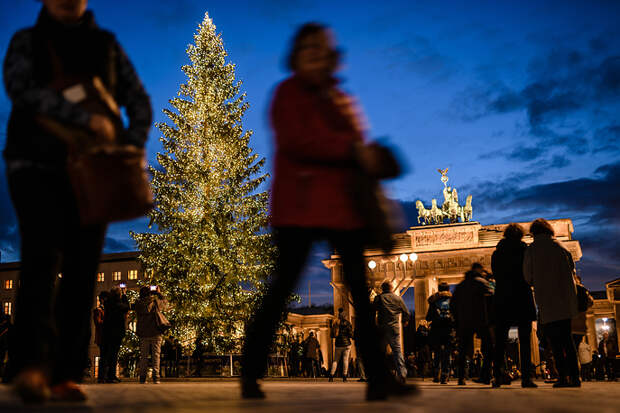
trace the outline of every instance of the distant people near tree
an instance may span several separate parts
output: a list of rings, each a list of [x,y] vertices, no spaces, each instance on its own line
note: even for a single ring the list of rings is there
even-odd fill
[[[288,356],[288,361],[289,377],[299,377],[303,371],[301,366],[303,358],[303,347],[302,338],[301,334],[296,334],[291,345]]]
[[[581,367],[581,379],[584,381],[591,381],[592,377],[592,361],[593,359],[592,348],[588,342],[586,337],[583,337],[582,341],[580,342],[577,350],[578,352],[578,357]]]
[[[601,340],[599,344],[598,349],[602,361],[604,366],[606,377],[608,381],[615,381],[616,379],[615,365],[616,361],[616,356],[618,353],[617,337],[611,335],[607,332],[604,332]]]
[[[532,322],[536,320],[536,310],[531,286],[525,280],[523,273],[523,261],[527,245],[522,240],[524,233],[523,229],[517,223],[511,223],[505,228],[503,238],[497,245],[492,255],[492,272],[496,282],[494,299],[496,347],[494,361],[494,388],[506,383],[507,375],[505,363],[506,356],[505,352],[509,331],[512,326],[518,327],[518,334],[519,340],[522,387],[533,388],[538,387],[532,380],[533,370],[531,360],[531,342]]]
[[[525,280],[534,287],[535,297],[544,334],[549,338],[559,377],[553,387],[581,387],[576,349],[571,334],[571,319],[578,314],[578,304],[574,263],[572,256],[561,244],[554,239],[554,230],[546,220],[539,218],[531,223],[530,232],[534,238],[533,243],[529,245],[525,252],[523,268]]]
[[[101,365],[100,369],[106,383],[121,383],[116,373],[120,348],[126,333],[127,314],[130,307],[124,288],[114,287],[110,290],[109,298],[105,301],[103,330],[103,345],[104,353],[100,360]]]
[[[206,352],[206,348],[203,341],[202,337],[199,335],[196,339],[194,345],[194,349],[192,353],[192,362],[193,360],[195,371],[194,369],[193,377],[202,377],[202,371],[204,367],[204,353]]]
[[[407,373],[401,341],[401,320],[404,327],[409,323],[410,314],[402,298],[393,292],[392,283],[387,281],[381,284],[382,293],[376,296],[373,303],[374,308],[377,314],[377,322],[381,336],[385,345],[389,345],[392,355],[397,381],[404,384],[406,381]]]
[[[466,358],[473,358],[473,342],[474,334],[480,338],[483,358],[480,377],[474,381],[479,383],[490,384],[492,352],[492,345],[489,318],[487,311],[489,299],[494,292],[480,270],[471,270],[465,274],[465,279],[456,286],[450,304],[451,309],[455,320],[459,354],[457,366],[458,385],[465,385],[465,376]],[[472,268],[480,268],[475,263]]]
[[[353,332],[353,328],[350,322],[346,318],[343,308],[338,308],[338,319],[333,324],[331,330],[331,336],[334,341],[335,350],[333,360],[329,374],[329,381],[332,382],[338,366],[338,362],[342,362],[342,377],[344,382],[346,382],[348,374],[350,353],[352,344]]]
[[[424,319],[420,321],[415,333],[414,342],[416,354],[416,368],[419,375],[424,379],[428,368],[428,364],[432,361],[429,340],[429,334],[428,321]]]
[[[241,393],[243,398],[265,398],[257,380],[264,375],[268,356],[281,316],[285,312],[288,299],[298,281],[311,246],[316,241],[327,240],[340,255],[343,281],[352,297],[359,337],[360,352],[369,380],[366,393],[366,400],[383,400],[392,395],[406,396],[415,393],[415,386],[398,383],[390,374],[381,354],[381,346],[371,314],[372,310],[366,284],[364,250],[369,243],[371,234],[383,240],[391,241],[386,226],[378,217],[375,184],[384,171],[385,176],[399,172],[385,164],[385,153],[377,146],[364,143],[365,123],[353,99],[338,86],[339,81],[335,74],[339,66],[339,51],[335,44],[333,33],[328,27],[315,23],[307,23],[300,27],[293,37],[287,61],[293,75],[282,81],[275,89],[270,111],[275,143],[274,171],[271,194],[271,221],[274,243],[278,250],[274,271],[265,295],[247,326],[242,363]]]
[[[97,378],[98,383],[105,383],[106,378],[102,371],[103,371],[102,366],[104,366],[102,360],[105,354],[105,346],[103,329],[105,316],[105,304],[110,294],[108,291],[101,291],[97,298],[97,307],[93,311],[93,321],[95,329],[95,343],[99,349],[99,358]]]
[[[428,299],[429,306],[426,315],[426,319],[430,324],[429,342],[432,353],[433,377],[433,382],[446,384],[450,376],[450,357],[452,350],[452,335],[454,327],[454,317],[451,308],[452,295],[447,282],[440,282],[438,286],[438,292],[431,295]]]
[[[158,322],[159,313],[166,310],[167,304],[158,286],[153,290],[148,286],[144,286],[140,288],[139,297],[133,308],[137,316],[137,322],[136,333],[139,338],[140,342],[139,379],[140,383],[145,383],[147,378],[149,354],[151,356],[152,364],[152,381],[155,385],[160,383],[160,368],[162,337],[162,331]]]

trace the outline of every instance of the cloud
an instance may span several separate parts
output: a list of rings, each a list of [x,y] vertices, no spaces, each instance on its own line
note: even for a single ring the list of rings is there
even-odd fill
[[[620,55],[610,53],[606,37],[597,36],[592,38],[585,49],[552,48],[544,55],[532,58],[527,67],[527,80],[522,87],[510,86],[499,80],[483,77],[480,83],[469,86],[455,96],[452,105],[452,110],[462,121],[476,121],[488,116],[522,112],[526,120],[526,134],[531,140],[528,145],[519,144],[506,150],[485,153],[484,158],[501,157],[514,161],[527,162],[539,158],[553,148],[575,156],[595,152],[614,152],[618,150],[617,140],[619,132],[616,115],[620,109]]]

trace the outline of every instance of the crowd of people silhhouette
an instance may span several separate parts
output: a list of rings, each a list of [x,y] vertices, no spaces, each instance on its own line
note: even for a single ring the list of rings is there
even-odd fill
[[[413,317],[391,283],[368,287],[363,253],[367,246],[392,251],[390,216],[380,190],[379,180],[400,176],[402,168],[394,154],[384,146],[366,141],[366,124],[354,100],[339,87],[340,54],[330,28],[313,22],[301,26],[293,36],[287,60],[291,75],[276,87],[269,112],[275,143],[274,169],[271,192],[271,224],[278,253],[267,291],[247,326],[241,361],[241,395],[245,398],[265,398],[259,380],[264,377],[275,334],[313,243],[326,239],[342,260],[342,278],[350,292],[353,314],[341,308],[331,327],[330,343],[320,343],[314,332],[296,336],[287,355],[289,376],[358,378],[366,384],[367,401],[415,395],[419,389],[406,378],[415,375],[445,384],[454,376],[462,386],[469,379],[498,388],[519,377],[523,387],[534,388],[531,340],[533,320],[539,322],[537,331],[546,361],[546,375],[555,377],[554,387],[579,387],[582,380],[614,378],[618,339],[606,333],[597,348],[585,338],[585,313],[593,300],[576,276],[572,255],[553,237],[553,229],[545,219],[536,219],[528,230],[534,239],[529,246],[523,241],[524,229],[515,223],[508,226],[492,257],[491,271],[476,263],[452,292],[445,282],[428,299],[428,312],[415,331],[413,351],[404,354],[402,331]],[[125,210],[106,204],[92,182],[84,180],[79,168],[95,168],[88,156],[105,153],[116,166],[129,157],[142,157],[152,116],[149,98],[132,64],[112,34],[98,27],[84,0],[44,0],[35,26],[15,33],[5,56],[3,78],[12,106],[4,154],[11,198],[17,214],[21,239],[21,262],[14,325],[9,317],[0,312],[0,373],[26,403],[48,400],[81,401],[87,399],[81,384],[87,366],[96,273],[108,222],[140,216],[152,201],[139,178]],[[138,380],[145,383],[151,365],[151,383],[159,383],[162,376],[202,376],[208,351],[199,335],[193,348],[165,335],[170,325],[163,314],[168,304],[157,287],[141,287],[138,299],[130,305],[125,289],[119,286],[100,293],[92,316],[100,358],[96,379],[100,383],[118,383],[119,350],[127,333],[128,315],[134,315],[139,343]],[[519,354],[509,351],[508,335],[511,327],[518,327]],[[325,366],[322,347],[333,347],[332,365]],[[103,184],[114,185],[127,178],[113,174]],[[127,126],[123,124],[118,107],[126,108]],[[474,336],[479,339],[480,349],[474,354]],[[84,197],[97,202],[84,204]]]

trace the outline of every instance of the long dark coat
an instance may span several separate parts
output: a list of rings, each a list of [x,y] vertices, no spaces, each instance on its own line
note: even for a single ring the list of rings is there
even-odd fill
[[[492,255],[492,271],[496,281],[496,286],[494,299],[495,307],[495,318],[498,323],[506,323],[512,325],[537,320],[533,294],[530,286],[525,280],[523,274],[523,263],[525,251],[527,246],[524,242],[506,239],[501,239]]]

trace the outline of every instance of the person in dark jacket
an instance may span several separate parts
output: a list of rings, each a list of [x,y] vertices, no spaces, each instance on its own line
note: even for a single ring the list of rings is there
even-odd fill
[[[571,253],[555,239],[553,227],[545,220],[540,218],[533,221],[530,227],[530,232],[535,239],[525,251],[523,266],[523,272],[525,280],[534,287],[535,297],[539,312],[540,323],[545,335],[549,339],[554,358],[559,375],[559,379],[553,386],[557,388],[581,386],[577,354],[571,334],[571,319],[579,313],[574,261]]]
[[[143,147],[151,124],[151,111],[149,99],[130,61],[112,33],[99,28],[91,11],[87,11],[87,0],[44,0],[35,26],[17,32],[10,41],[3,66],[3,78],[7,94],[12,103],[4,151],[10,195],[16,212],[21,239],[21,265],[15,316],[15,343],[11,345],[15,389],[25,402],[42,402],[53,394],[56,399],[82,401],[87,397],[78,385],[87,366],[96,275],[106,230],[106,224],[85,225],[80,222],[75,195],[66,170],[68,146],[64,140],[41,125],[42,118],[89,134],[93,143],[116,142]],[[87,111],[77,103],[85,93],[81,79],[92,81],[97,76],[119,107],[124,107],[129,120],[127,129],[119,131],[108,117]],[[77,80],[72,86],[67,80]],[[56,283],[60,272],[63,277]]]
[[[522,383],[522,387],[534,388],[538,386],[531,379],[533,371],[531,360],[531,340],[532,322],[536,320],[536,310],[531,286],[525,280],[523,274],[523,260],[527,246],[522,240],[524,233],[523,229],[516,223],[510,223],[504,231],[504,238],[497,244],[496,249],[492,255],[492,271],[496,281],[494,300],[495,318],[496,323],[495,328],[496,344],[494,362],[494,387],[498,387],[502,384],[510,384],[505,379],[505,351],[509,330],[513,326],[518,326]]]
[[[381,284],[382,293],[375,297],[373,305],[377,313],[377,322],[384,343],[390,346],[394,363],[396,374],[396,378],[401,384],[406,382],[407,373],[401,341],[400,324],[402,319],[403,326],[407,326],[410,314],[402,298],[392,291],[392,284],[387,281]]]
[[[429,306],[426,316],[426,320],[430,323],[429,342],[432,353],[433,363],[433,381],[443,384],[447,383],[449,377],[452,336],[454,325],[454,321],[450,306],[452,295],[449,290],[449,284],[445,282],[441,282],[438,287],[438,292],[432,295],[428,299]]]
[[[139,380],[141,384],[146,382],[148,365],[148,359],[150,354],[152,361],[152,379],[154,384],[160,384],[160,378],[159,374],[160,366],[160,361],[162,338],[162,333],[158,328],[156,317],[157,311],[166,311],[166,303],[158,287],[155,291],[151,291],[150,287],[144,286],[140,289],[138,301],[134,304],[133,308],[137,316],[137,320],[136,333],[140,340]]]
[[[610,336],[608,332],[604,332],[602,338],[602,339],[599,343],[598,349],[603,361],[607,376],[607,381],[615,381],[616,379],[614,365],[616,361],[616,356],[618,353],[617,337],[613,336]]]
[[[110,296],[106,301],[104,309],[103,338],[103,345],[105,353],[102,356],[100,362],[102,363],[101,370],[106,383],[118,383],[121,381],[116,375],[116,369],[118,362],[118,355],[122,341],[126,333],[126,317],[130,307],[127,297],[122,289],[118,287],[113,287],[110,292]]]
[[[303,345],[304,350],[305,370],[308,377],[316,378],[318,373],[320,375],[319,360],[319,354],[320,350],[319,343],[315,336],[313,331],[310,331],[308,337],[304,340]]]
[[[492,344],[491,344],[488,313],[486,314],[488,298],[494,293],[486,280],[479,271],[470,270],[465,275],[465,279],[455,287],[450,306],[455,319],[458,344],[459,348],[458,364],[458,385],[465,385],[465,373],[466,357],[473,358],[473,337],[475,333],[482,341],[483,362],[479,382],[488,384],[490,381]]]
[[[338,320],[332,325],[331,332],[332,337],[335,339],[335,347],[334,356],[329,376],[329,382],[333,381],[333,378],[340,360],[342,360],[342,366],[343,382],[347,382],[350,352],[352,344],[353,328],[350,322],[346,318],[343,308],[338,308]]]

